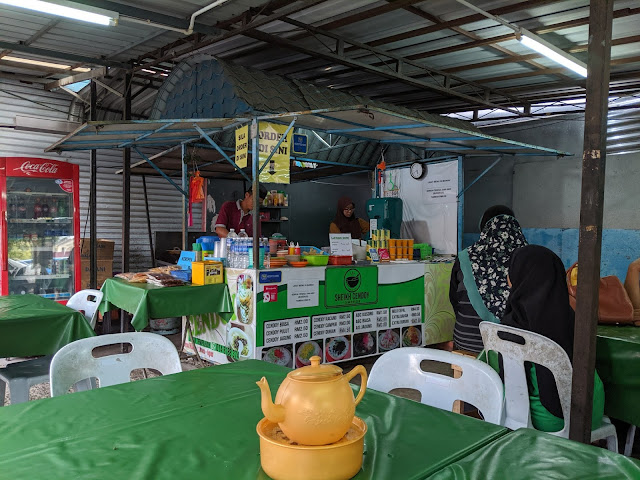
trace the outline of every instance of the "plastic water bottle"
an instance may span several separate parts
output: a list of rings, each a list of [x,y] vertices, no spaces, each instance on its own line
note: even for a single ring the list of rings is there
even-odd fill
[[[236,234],[235,229],[231,228],[227,236],[227,260],[229,268],[236,268],[236,249],[237,239],[238,235]]]

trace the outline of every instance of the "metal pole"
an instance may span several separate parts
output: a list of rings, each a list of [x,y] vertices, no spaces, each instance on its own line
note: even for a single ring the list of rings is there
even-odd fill
[[[590,444],[592,406],[596,345],[596,333],[598,313],[604,191],[606,155],[606,137],[610,65],[613,0],[601,0],[590,3],[588,61],[588,74],[586,82],[586,98],[581,198],[580,229],[578,258],[579,264],[573,358],[573,373],[570,426],[570,439]]]
[[[123,272],[129,272],[130,246],[130,206],[131,200],[130,196],[131,180],[131,148],[123,148],[123,155],[122,197],[122,262],[121,267]],[[123,121],[131,120],[131,87],[132,75],[130,71],[125,74],[124,108],[123,106]]]
[[[122,224],[121,239],[122,249],[121,268],[122,272],[128,272],[130,268],[129,262],[130,252],[130,207],[131,201],[130,197],[131,179],[131,148],[123,148],[123,155],[122,195]],[[124,78],[124,102],[122,115],[124,121],[131,120],[131,86],[132,76],[131,71],[126,71]],[[128,330],[128,313],[121,309],[120,318],[120,330],[122,333]]]
[[[461,194],[464,193],[464,170],[463,157],[459,155],[458,160],[458,188],[461,193],[458,195],[457,222],[458,229],[457,236],[457,246],[458,252],[463,250],[464,210],[465,197]]]
[[[90,288],[97,289],[97,207],[97,150],[92,149],[90,153],[90,181],[89,204],[90,228]],[[90,119],[93,121],[97,120],[97,86],[93,79],[90,84]]]
[[[150,215],[147,190],[146,179],[146,175],[142,176],[144,198],[145,202],[145,207],[147,223],[148,234],[149,240],[149,245],[152,263],[152,267],[156,267],[156,262],[153,243],[152,234]]]
[[[182,190],[187,194],[182,196],[182,250],[188,250],[188,207],[189,197],[188,180],[187,163],[186,165],[187,148],[187,144],[182,144]]]
[[[253,269],[260,269],[259,260],[259,241],[260,237],[259,218],[259,161],[258,144],[259,140],[258,131],[258,121],[254,118],[252,121],[250,134],[252,141],[252,190],[253,194],[252,217],[253,239]]]

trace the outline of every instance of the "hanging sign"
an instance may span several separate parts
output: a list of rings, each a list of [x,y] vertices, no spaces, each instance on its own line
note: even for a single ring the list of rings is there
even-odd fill
[[[308,150],[308,136],[304,134],[293,134],[293,141],[292,154],[306,154]]]
[[[248,124],[235,130],[236,142],[235,161],[236,165],[240,168],[244,168],[247,166],[248,148]]]
[[[290,161],[291,129],[287,136],[280,144],[268,163],[262,171],[260,175],[260,182],[286,184],[290,184]],[[264,122],[260,122],[259,135],[259,149],[260,167],[264,162],[274,149],[280,139],[287,130],[288,126]]]

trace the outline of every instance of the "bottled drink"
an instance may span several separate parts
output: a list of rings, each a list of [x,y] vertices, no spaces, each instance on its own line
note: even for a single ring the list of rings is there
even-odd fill
[[[26,219],[26,206],[24,198],[20,198],[17,209],[18,209],[18,213],[17,217],[21,219]]]
[[[12,195],[8,201],[8,208],[9,216],[12,218],[17,218],[18,210],[18,205],[16,199]]]
[[[40,202],[40,198],[36,198],[35,205],[34,203],[33,218],[37,219],[41,217],[42,215],[42,207]]]
[[[241,229],[238,235],[239,238],[248,238],[248,234],[246,233],[245,229]]]
[[[50,213],[50,208],[48,202],[46,198],[44,198],[42,203],[41,206],[41,216],[47,218],[49,217]]]
[[[226,239],[227,243],[227,263],[230,268],[236,268],[236,243],[237,235],[235,229],[231,228],[228,234]]]
[[[56,199],[52,197],[49,207],[49,214],[52,218],[56,218],[58,215],[58,208]]]
[[[58,202],[57,210],[59,218],[60,217],[66,217],[68,213],[67,202],[67,198],[62,196]]]

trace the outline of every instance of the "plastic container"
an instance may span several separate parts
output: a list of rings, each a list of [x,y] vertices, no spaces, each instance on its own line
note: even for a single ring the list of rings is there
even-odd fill
[[[414,243],[413,248],[415,249],[419,249],[420,251],[420,259],[423,260],[431,256],[432,254],[432,248],[429,244],[425,243]]]
[[[331,265],[351,265],[352,263],[353,258],[350,256],[329,256],[328,260],[328,264]]]
[[[318,254],[324,254],[325,252],[321,249],[317,247],[313,246],[301,246],[301,254],[304,255],[305,255],[305,253],[312,251]]]
[[[307,261],[310,266],[325,266],[328,264],[329,260],[329,256],[324,254],[320,254],[316,255],[304,255],[302,258]]]

